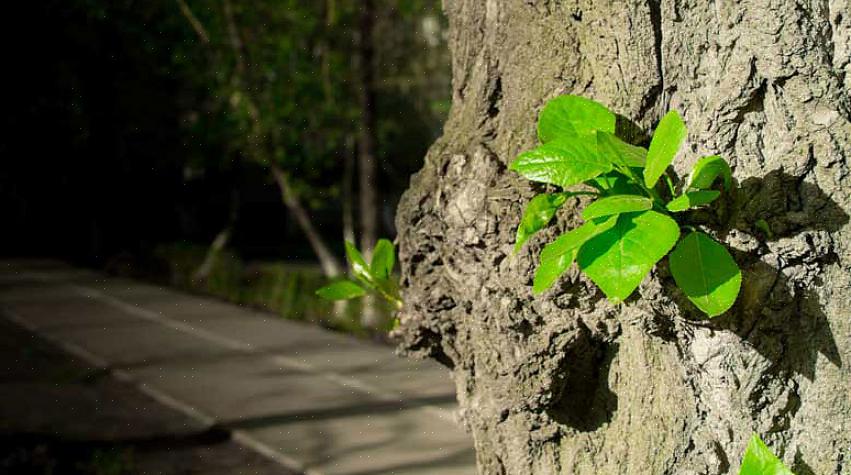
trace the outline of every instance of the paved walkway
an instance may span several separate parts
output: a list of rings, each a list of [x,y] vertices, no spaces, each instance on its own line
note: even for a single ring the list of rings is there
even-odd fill
[[[135,381],[141,389],[160,402],[191,416],[202,424],[221,426],[231,431],[235,440],[289,467],[311,474],[471,474],[475,472],[471,439],[454,423],[454,390],[446,370],[434,364],[397,358],[388,347],[364,342],[307,325],[280,320],[242,307],[123,279],[115,279],[49,262],[0,261],[0,315],[41,335],[94,365],[110,369],[117,378]]]

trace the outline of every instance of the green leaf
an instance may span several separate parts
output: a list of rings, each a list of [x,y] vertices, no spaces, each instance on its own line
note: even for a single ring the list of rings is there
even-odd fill
[[[652,200],[643,196],[627,194],[615,195],[599,199],[587,206],[583,211],[582,216],[585,220],[622,213],[648,210],[652,208],[653,204]]]
[[[541,253],[539,266],[533,280],[533,292],[538,294],[550,288],[556,281],[572,264],[580,247],[589,239],[600,233],[610,229],[617,222],[617,217],[611,217],[587,222],[581,226],[563,234],[544,248]]]
[[[525,209],[516,233],[516,237],[514,251],[519,251],[524,243],[533,235],[547,225],[560,207],[564,204],[569,195],[566,193],[556,193],[552,194],[540,194],[534,197],[528,204]]]
[[[697,307],[710,317],[714,317],[726,311],[734,304],[741,286],[741,271],[725,247],[702,232],[692,232],[681,240],[669,257],[670,271],[677,284]]]
[[[362,283],[373,289],[376,284],[376,279],[372,274],[369,267],[361,254],[353,243],[346,241],[345,246],[346,253],[353,275]]]
[[[647,150],[642,147],[632,145],[627,143],[610,133],[602,131],[597,131],[597,139],[598,149],[600,154],[607,157],[612,161],[630,167],[644,167],[646,163]]]
[[[376,279],[385,280],[389,278],[392,273],[393,268],[395,264],[395,248],[391,241],[384,239],[379,239],[374,249],[370,269],[371,273]]]
[[[667,254],[676,242],[680,234],[678,224],[667,215],[651,210],[647,211],[619,215],[617,222],[612,228],[590,239],[581,247],[577,256],[577,262],[586,275],[598,286],[613,303],[619,303],[630,295],[659,260]]]
[[[619,172],[613,171],[594,178],[585,182],[585,184],[598,190],[603,196],[607,196],[623,194],[641,194],[645,191],[640,186]]]
[[[720,192],[716,190],[700,190],[698,191],[690,191],[670,201],[666,206],[667,209],[672,212],[680,212],[712,202],[720,196]]]
[[[776,457],[760,438],[757,434],[754,434],[750,441],[745,453],[740,470],[739,475],[795,475],[782,462],[779,458]]]
[[[594,101],[579,96],[563,95],[549,101],[540,113],[538,124],[538,137],[543,144],[557,139],[591,134],[597,130],[615,133],[615,115],[604,106]]]
[[[725,190],[729,191],[732,187],[732,173],[729,165],[724,159],[719,156],[708,156],[700,159],[695,165],[687,183],[686,189],[706,189],[711,188],[714,182],[719,176],[723,178]]]
[[[342,280],[328,285],[321,288],[316,291],[316,295],[324,299],[331,300],[346,300],[364,296],[367,291],[357,284],[347,280]]]
[[[670,110],[663,118],[657,127],[652,139],[647,155],[644,173],[645,186],[652,188],[672,162],[687,135],[687,129],[680,116],[675,110]]]
[[[563,138],[546,144],[518,156],[512,163],[510,168],[532,181],[552,184],[565,188],[581,183],[611,170],[612,166],[611,162],[603,158],[597,153],[596,142],[586,137],[575,137],[573,138]]]

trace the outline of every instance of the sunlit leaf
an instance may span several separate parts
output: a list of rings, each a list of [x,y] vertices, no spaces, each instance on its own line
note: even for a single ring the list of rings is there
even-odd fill
[[[376,279],[383,280],[388,279],[392,272],[395,262],[395,248],[392,242],[386,239],[379,239],[374,249],[370,268],[371,273]]]
[[[583,219],[588,220],[600,217],[629,212],[649,210],[653,205],[653,201],[647,197],[630,194],[614,195],[599,199],[588,205],[583,211],[582,215]]]
[[[627,143],[610,133],[602,131],[597,131],[597,141],[599,153],[614,162],[630,167],[644,167],[646,163],[647,150],[642,147],[632,145]]]
[[[566,193],[554,193],[552,194],[540,194],[534,197],[528,204],[525,209],[516,233],[515,248],[515,252],[519,251],[523,244],[534,234],[545,227],[550,221],[557,211],[564,203],[569,195]]]
[[[317,290],[315,294],[324,299],[331,300],[345,300],[364,296],[367,291],[357,284],[347,280],[342,280],[328,285]]]
[[[670,271],[677,284],[697,307],[710,317],[714,317],[728,310],[735,302],[741,286],[741,272],[738,266],[726,248],[702,232],[692,232],[680,241],[669,257]]]
[[[589,239],[600,233],[610,229],[617,222],[617,217],[611,217],[587,222],[581,226],[561,235],[542,250],[540,258],[540,263],[536,271],[533,281],[533,292],[537,294],[543,292],[553,285],[557,280],[572,264],[580,247]]]
[[[598,130],[614,133],[616,116],[604,106],[594,101],[579,96],[563,95],[549,101],[540,113],[538,124],[538,135],[541,142],[546,143],[561,138],[572,137],[580,135],[588,135]]]
[[[652,188],[672,162],[687,135],[687,129],[680,116],[675,110],[671,110],[661,120],[654,133],[647,155],[644,173],[645,186]]]
[[[603,158],[597,153],[596,142],[591,135],[582,137],[561,138],[519,155],[512,163],[510,168],[532,181],[552,184],[565,188],[581,183],[611,170],[612,166],[611,162]]]
[[[376,279],[372,274],[369,267],[361,254],[353,243],[346,241],[345,246],[346,253],[353,275],[361,282],[371,288],[374,288],[376,284]]]
[[[739,475],[795,475],[782,462],[779,458],[777,458],[760,438],[757,434],[754,434],[751,439],[747,448],[740,468]]]
[[[637,287],[658,261],[667,254],[676,242],[680,234],[678,224],[667,215],[651,210],[642,212],[621,214],[612,228],[590,239],[581,247],[577,256],[577,262],[586,275],[600,288],[611,302],[618,303],[627,298]]]
[[[719,156],[708,156],[700,159],[695,165],[687,183],[686,189],[706,189],[711,188],[717,178],[722,176],[725,190],[729,191],[732,187],[732,173],[729,165],[724,159]]]
[[[697,191],[690,191],[670,201],[666,206],[667,209],[672,212],[679,212],[683,211],[713,202],[716,199],[720,196],[720,192],[716,190],[699,190]]]

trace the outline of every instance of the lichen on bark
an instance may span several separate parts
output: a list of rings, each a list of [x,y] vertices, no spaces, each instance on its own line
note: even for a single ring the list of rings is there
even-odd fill
[[[797,474],[851,474],[851,253],[848,220],[851,204],[848,163],[851,153],[851,4],[846,1],[743,0],[738,2],[683,0],[600,2],[588,0],[445,0],[453,62],[453,106],[442,137],[435,143],[400,204],[397,220],[405,307],[401,315],[401,349],[411,355],[432,357],[453,369],[463,422],[474,437],[480,473],[503,474],[718,474],[735,473],[750,435],[757,431]],[[675,172],[681,177],[701,155],[720,154],[732,162],[737,186],[730,201],[703,217],[714,235],[732,248],[744,272],[742,295],[733,310],[716,319],[704,321],[676,289],[663,261],[626,304],[611,306],[592,284],[573,269],[543,296],[532,296],[531,283],[541,246],[579,223],[580,198],[562,208],[550,229],[533,237],[519,254],[512,256],[514,234],[524,204],[541,189],[507,170],[507,164],[521,151],[534,146],[536,114],[547,100],[565,92],[595,99],[622,116],[621,125],[632,122],[649,131],[669,108],[679,110],[691,130]]]

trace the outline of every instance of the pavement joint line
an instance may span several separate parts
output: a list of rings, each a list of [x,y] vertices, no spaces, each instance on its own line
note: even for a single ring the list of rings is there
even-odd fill
[[[123,383],[131,385],[158,403],[181,413],[205,426],[213,426],[218,422],[215,418],[143,382],[124,370],[111,368],[106,360],[74,343],[66,342],[52,336],[40,333],[37,327],[16,313],[6,308],[0,307],[0,314],[13,323],[35,334],[62,350],[99,369],[105,370],[117,380]],[[324,475],[324,473],[313,469],[309,469],[302,463],[288,456],[268,445],[258,440],[243,430],[239,429],[232,429],[224,427],[229,430],[233,441],[289,469],[301,472],[305,475]]]
[[[222,346],[231,350],[255,354],[255,348],[251,344],[217,334],[168,317],[109,295],[102,291],[91,287],[74,284],[64,284],[68,287],[84,297],[95,299],[119,309],[131,315],[169,327],[173,329]],[[281,355],[266,356],[277,364],[321,377],[326,380],[349,389],[355,389],[365,394],[386,402],[393,402],[400,401],[399,395],[394,395],[382,389],[353,377],[346,376],[336,372],[323,370],[305,362],[289,357]],[[427,405],[419,408],[424,411],[449,422],[457,424],[457,420],[452,411],[431,405]]]

